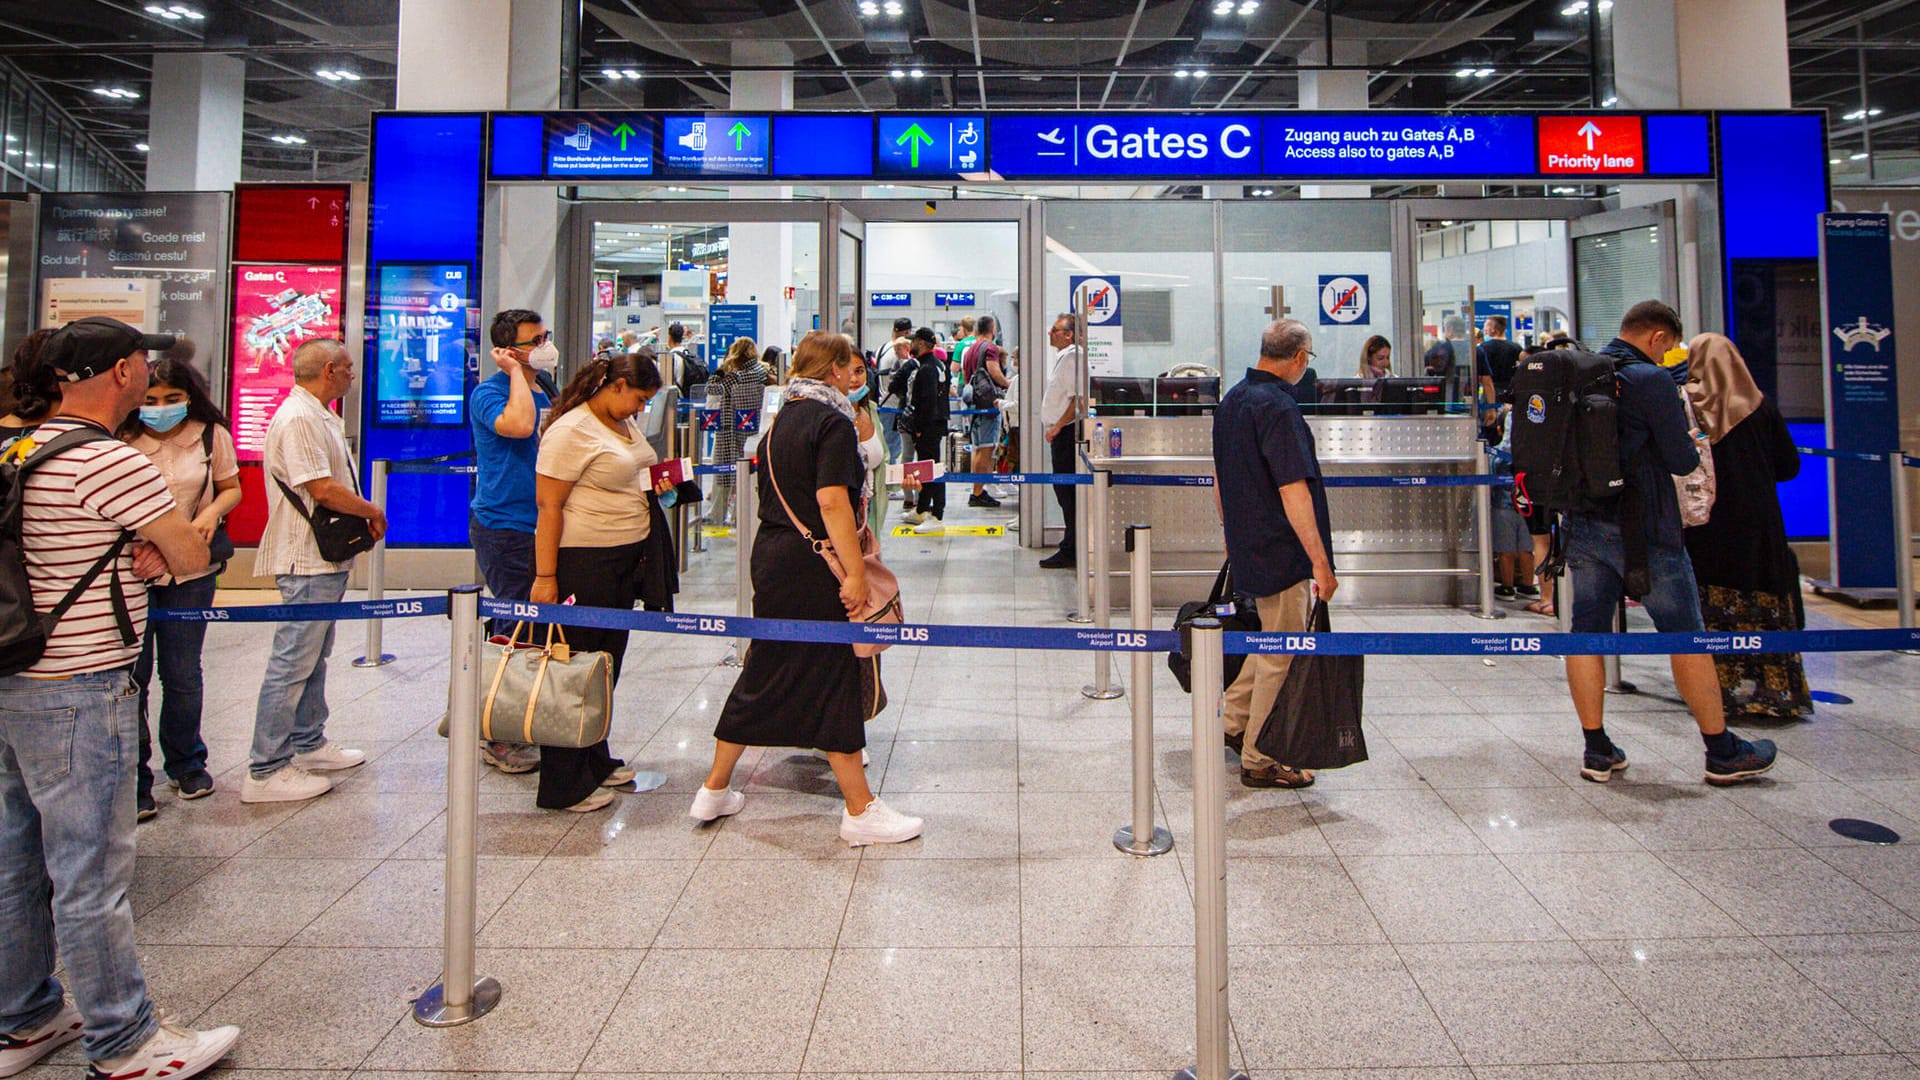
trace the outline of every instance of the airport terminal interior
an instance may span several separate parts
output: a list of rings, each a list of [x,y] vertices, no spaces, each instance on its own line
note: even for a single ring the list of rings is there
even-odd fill
[[[31,658],[17,661],[16,567],[0,579],[0,1077],[943,1079],[1920,1080],[1920,643],[1913,586],[1919,446],[1920,213],[1920,0],[71,0],[0,11],[0,502],[64,416],[107,429],[93,470],[34,472],[0,538],[44,616],[77,579],[58,556],[95,524],[104,574]],[[859,626],[792,522],[869,527],[900,604]],[[1560,469],[1592,446],[1619,473],[1653,470],[1650,583],[1625,495],[1563,494]],[[836,509],[837,480],[780,493],[771,466],[863,473],[872,512]],[[1603,348],[1604,391],[1544,381]],[[801,459],[769,432],[788,414],[818,418]],[[151,486],[140,522],[89,485]],[[334,561],[322,506],[362,539]],[[728,783],[715,757],[761,712]],[[152,609],[116,637],[123,587]],[[1337,579],[1324,626],[1304,612]]]

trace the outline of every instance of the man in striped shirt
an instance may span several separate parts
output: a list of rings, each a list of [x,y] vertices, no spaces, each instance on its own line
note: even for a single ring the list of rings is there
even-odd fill
[[[150,350],[170,347],[172,336],[146,335],[114,319],[88,318],[70,324],[46,342],[44,357],[63,385],[61,410],[31,436],[41,451],[62,434],[93,431],[97,439],[66,447],[27,474],[22,505],[22,554],[37,613],[49,614],[98,566],[102,568],[49,633],[41,659],[20,673],[0,678],[0,1075],[12,1076],[83,1033],[94,1078],[147,1075],[153,1067],[172,1067],[171,1076],[194,1076],[222,1058],[240,1033],[230,1026],[199,1033],[162,1020],[146,991],[127,894],[133,878],[136,818],[134,763],[139,749],[139,693],[130,676],[148,616],[145,580],[164,573],[189,574],[208,565],[208,546],[175,506],[162,473],[144,454],[110,436],[147,392]],[[55,942],[72,998],[54,976]]]

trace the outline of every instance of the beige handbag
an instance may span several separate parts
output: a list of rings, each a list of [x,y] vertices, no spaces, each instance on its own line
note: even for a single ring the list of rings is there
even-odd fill
[[[608,738],[611,715],[611,657],[605,652],[574,652],[566,643],[560,627],[550,624],[545,646],[515,645],[527,623],[518,623],[505,643],[487,642],[483,650],[490,671],[480,706],[480,739],[565,748],[586,748]]]

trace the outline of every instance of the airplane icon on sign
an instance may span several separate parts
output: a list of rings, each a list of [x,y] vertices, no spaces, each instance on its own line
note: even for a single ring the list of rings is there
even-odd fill
[[[1060,128],[1057,127],[1049,131],[1038,133],[1038,138],[1055,145],[1060,145],[1064,143],[1064,138],[1060,133]]]

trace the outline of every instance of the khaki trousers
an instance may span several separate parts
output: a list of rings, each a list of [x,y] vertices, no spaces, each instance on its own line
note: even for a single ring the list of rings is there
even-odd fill
[[[1244,768],[1263,769],[1276,763],[1257,749],[1256,745],[1283,685],[1291,664],[1291,655],[1248,655],[1237,679],[1225,690],[1223,698],[1225,731],[1229,735],[1244,734],[1241,758]],[[1262,632],[1305,632],[1311,599],[1311,579],[1302,581],[1277,594],[1256,598]]]

